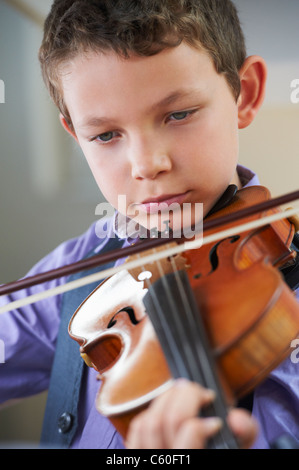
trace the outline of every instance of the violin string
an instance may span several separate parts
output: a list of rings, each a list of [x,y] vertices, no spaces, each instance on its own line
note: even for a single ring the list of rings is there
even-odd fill
[[[159,317],[160,324],[159,331],[156,330],[160,337],[160,341],[167,349],[167,354],[171,361],[173,369],[172,368],[173,375],[178,376],[182,375],[187,378],[189,376],[189,372],[185,368],[185,363],[179,354],[178,358],[175,352],[176,352],[180,346],[176,342],[177,339],[172,336],[169,331],[169,326],[167,322],[166,318],[163,314],[159,300],[153,289],[150,291],[152,284],[151,280],[147,278],[145,281],[149,291],[151,292],[151,298],[153,302],[155,308],[159,315],[155,315],[154,310],[151,313],[151,319],[153,324],[155,323],[157,328],[157,318]],[[148,271],[148,268],[146,266],[142,266],[143,271]],[[140,255],[138,253],[138,258]]]
[[[179,358],[183,352],[184,358],[181,366],[178,369],[178,376],[182,376],[188,378],[192,378],[192,370],[195,370],[196,365],[194,356],[190,348],[190,344],[187,337],[182,338],[182,335],[178,334],[179,330],[185,334],[184,330],[178,327],[179,319],[179,314],[176,303],[173,301],[173,297],[171,293],[171,289],[167,280],[164,270],[160,261],[156,262],[167,299],[170,307],[170,312],[166,312],[162,310],[161,305],[153,290],[151,292],[152,298],[155,294],[155,305],[157,313],[154,318],[156,325],[159,321],[164,332],[166,330],[166,340],[169,344],[167,348],[171,349],[173,358],[177,360],[179,350],[180,353]],[[184,347],[184,344],[188,346],[187,351]],[[151,286],[151,280],[147,285]],[[170,321],[171,323],[171,330],[170,327]],[[171,331],[173,332],[176,334],[172,334]]]
[[[152,298],[155,297],[155,304],[157,313],[151,312],[150,316],[155,326],[160,325],[163,332],[162,337],[159,327],[159,332],[160,340],[168,358],[176,362],[172,366],[172,373],[175,369],[176,377],[184,377],[201,384],[214,390],[219,398],[219,386],[216,385],[209,372],[211,365],[207,358],[203,348],[202,340],[198,345],[198,341],[202,334],[195,323],[191,307],[186,295],[185,289],[179,276],[177,267],[173,256],[171,259],[171,265],[182,302],[184,312],[179,311],[177,305],[173,300],[170,286],[160,261],[156,262],[161,278],[162,282],[170,307],[170,312],[166,312],[162,311],[158,300],[151,290]],[[209,442],[209,448],[227,447],[227,443],[232,440],[230,431],[224,426],[215,438]],[[207,414],[221,417],[224,421],[226,417],[225,407],[221,402],[221,406],[218,398],[215,405],[211,405]],[[177,359],[183,357],[183,365],[177,365]],[[151,281],[147,280],[148,287],[151,287]],[[170,320],[171,322],[171,334],[170,331]]]
[[[173,321],[174,333],[177,336],[183,336],[183,340],[181,346],[180,353],[184,352],[185,360],[190,366],[191,370],[188,378],[191,380],[201,384],[202,386],[207,387],[208,385],[205,379],[204,369],[208,366],[203,366],[200,356],[197,356],[194,347],[195,342],[191,340],[190,332],[187,327],[186,318],[190,309],[190,306],[185,294],[180,277],[178,276],[178,272],[174,258],[171,258],[172,269],[174,274],[180,297],[184,306],[181,311],[178,311],[177,304],[174,304],[171,314],[171,320]],[[208,446],[211,448],[223,447],[224,439],[221,431],[217,438],[210,439]],[[210,407],[211,414],[216,415],[216,410],[213,409],[213,403]],[[164,287],[167,287],[168,282],[166,277],[163,278]],[[170,289],[166,288],[169,297]],[[202,410],[200,414],[204,414]]]
[[[212,386],[212,380],[209,380],[203,371],[207,370],[208,361],[204,354],[203,356],[201,351],[203,344],[201,337],[203,336],[203,325],[198,325],[199,321],[197,318],[201,314],[194,315],[194,310],[191,308],[190,301],[187,297],[186,291],[183,285],[176,266],[175,260],[172,257],[171,262],[176,282],[177,287],[184,307],[184,316],[177,314],[176,319],[178,327],[184,329],[188,335],[188,341],[193,345],[193,349],[192,353],[198,358],[198,365],[201,369],[201,373],[203,378],[203,385],[208,386]],[[206,362],[203,366],[203,359]],[[196,346],[199,345],[200,349]]]
[[[173,336],[177,338],[178,346],[179,347],[178,351],[183,352],[185,357],[184,362],[186,365],[186,369],[189,370],[187,378],[191,379],[195,378],[193,376],[194,372],[197,368],[196,358],[193,353],[192,349],[191,344],[184,328],[181,321],[181,316],[176,303],[173,298],[170,285],[162,265],[161,261],[157,261],[157,264],[161,279],[164,289],[166,295],[170,306],[170,312],[164,312],[159,308],[159,313],[162,317],[166,315],[168,319],[167,325],[169,330],[169,324],[171,320],[171,328],[173,332]],[[177,272],[177,267],[173,259],[174,258],[170,258],[173,272]],[[186,308],[186,304],[184,307]]]
[[[216,400],[205,410],[203,410],[203,415],[212,415],[220,417],[223,422],[223,426],[217,435],[209,443],[209,448],[227,447],[229,441],[235,448],[236,444],[231,432],[228,428],[226,422],[227,414],[225,400],[223,400],[223,396],[220,385],[215,374],[215,367],[213,359],[209,354],[210,348],[205,333],[205,326],[201,320],[201,316],[197,309],[192,308],[191,303],[192,296],[187,295],[186,289],[179,274],[174,258],[172,256],[171,261],[172,265],[177,287],[179,291],[183,306],[182,312],[176,312],[176,318],[178,322],[177,328],[181,331],[184,330],[188,340],[188,344],[192,345],[192,353],[196,361],[197,368],[193,368],[192,378],[203,386],[214,390],[216,394]]]
[[[229,444],[231,447],[237,447],[237,444],[226,422],[227,414],[227,406],[222,389],[220,385],[215,367],[214,359],[211,352],[211,348],[206,333],[206,329],[200,314],[197,309],[192,308],[190,302],[192,302],[192,295],[188,296],[185,288],[180,277],[176,269],[174,272],[177,282],[177,286],[180,291],[180,295],[184,301],[185,308],[184,313],[184,321],[181,322],[181,327],[188,330],[188,337],[194,349],[194,354],[197,358],[198,362],[198,366],[201,370],[201,374],[203,378],[202,385],[215,391],[216,395],[215,401],[208,407],[206,415],[212,415],[220,417],[223,422],[223,426],[214,441],[214,446],[217,447],[221,446],[224,447]]]

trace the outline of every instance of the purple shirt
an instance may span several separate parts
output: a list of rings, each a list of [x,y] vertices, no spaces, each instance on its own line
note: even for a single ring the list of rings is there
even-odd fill
[[[0,315],[0,338],[5,344],[5,363],[0,365],[0,403],[33,395],[48,389],[56,342],[60,321],[60,308],[61,296],[56,296],[5,314]],[[255,448],[267,448],[271,442],[285,432],[290,432],[299,439],[299,428],[296,423],[299,404],[299,375],[297,371],[297,365],[289,358],[274,371],[262,386],[258,387],[255,393],[253,412],[261,424],[261,431],[256,443]],[[82,386],[82,393],[79,405],[79,426],[71,448],[109,448],[116,449],[123,448],[122,440],[109,421],[97,412],[95,406],[95,399],[99,386],[96,372],[89,368]],[[94,248],[100,252],[107,242],[108,238],[101,240],[96,236],[95,223],[82,236],[68,241],[64,243],[38,263],[27,275],[32,275],[72,263],[83,258]],[[67,278],[61,278],[8,296],[0,298],[0,305],[64,283]],[[244,167],[239,166],[239,173],[243,187],[259,184],[257,176]]]

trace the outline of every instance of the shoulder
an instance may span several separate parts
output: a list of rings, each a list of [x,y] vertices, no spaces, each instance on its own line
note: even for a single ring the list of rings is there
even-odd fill
[[[44,272],[77,262],[85,257],[94,250],[99,254],[108,242],[113,232],[113,219],[105,219],[105,221],[94,222],[85,232],[78,236],[69,239],[63,242],[39,261],[27,274],[28,277],[39,273]],[[99,230],[102,226],[107,228],[104,230]]]

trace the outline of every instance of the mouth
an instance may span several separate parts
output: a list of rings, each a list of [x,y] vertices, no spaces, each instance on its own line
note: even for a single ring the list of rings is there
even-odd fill
[[[176,205],[181,206],[186,199],[190,191],[186,191],[186,192],[178,194],[166,194],[156,197],[146,199],[140,203],[134,204],[143,212],[149,213],[153,213],[162,212],[169,209],[171,206]]]

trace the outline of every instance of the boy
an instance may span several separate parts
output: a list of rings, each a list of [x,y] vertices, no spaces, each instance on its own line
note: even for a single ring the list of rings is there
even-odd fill
[[[203,216],[207,215],[231,183],[240,187],[257,184],[257,177],[238,165],[238,131],[251,123],[262,104],[265,92],[266,68],[264,61],[258,56],[246,57],[244,42],[234,5],[228,0],[150,0],[142,1],[77,0],[55,0],[45,26],[44,40],[40,52],[40,59],[45,82],[60,111],[61,123],[80,145],[100,189],[108,201],[118,210],[118,195],[125,195],[126,205],[107,226],[105,239],[98,239],[101,227],[93,225],[82,237],[65,243],[38,264],[29,274],[48,270],[117,246],[127,246],[132,240],[127,235],[125,222],[137,212],[136,221],[148,229],[153,229],[151,216],[160,202],[166,204],[203,203]],[[112,425],[95,410],[95,396],[99,388],[95,372],[76,362],[77,349],[67,335],[67,326],[73,312],[94,286],[84,289],[1,316],[0,321],[6,347],[6,363],[1,370],[1,402],[39,392],[50,387],[42,439],[45,444],[76,448],[122,448],[124,444]],[[194,384],[179,381],[177,385],[153,402],[147,411],[133,421],[125,446],[132,448],[201,448],[222,425],[217,418],[197,419],[199,409],[213,399],[212,393]],[[256,420],[243,410],[233,410],[229,415],[229,424],[243,446],[250,447],[256,436]],[[263,395],[253,406],[262,429],[257,446],[266,447],[284,432],[284,424],[267,426],[263,421]],[[276,372],[281,382],[286,384],[293,365],[287,362]],[[283,412],[292,416],[292,406],[285,392],[274,399],[278,402],[283,396],[289,406]],[[42,289],[65,282],[64,278],[31,290]]]

